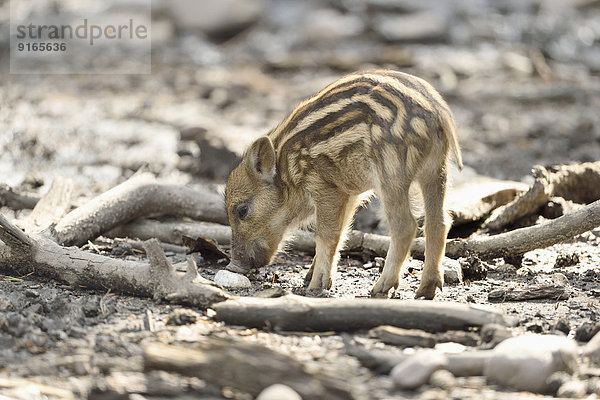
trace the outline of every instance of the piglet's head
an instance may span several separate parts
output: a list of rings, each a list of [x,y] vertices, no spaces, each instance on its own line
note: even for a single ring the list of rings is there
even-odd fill
[[[256,140],[250,147],[244,156],[242,161],[231,173],[228,179],[225,192],[225,203],[232,232],[231,253],[231,262],[226,268],[235,272],[245,273],[252,269],[267,266],[271,261],[286,230],[288,223],[281,184],[277,184],[276,155],[273,144],[268,137],[264,136]]]

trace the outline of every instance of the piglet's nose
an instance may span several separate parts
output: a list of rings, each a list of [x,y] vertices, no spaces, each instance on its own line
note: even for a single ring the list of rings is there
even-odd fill
[[[227,270],[238,273],[242,273],[243,274],[247,272],[248,270],[241,267],[237,265],[232,262],[230,262],[226,267]]]

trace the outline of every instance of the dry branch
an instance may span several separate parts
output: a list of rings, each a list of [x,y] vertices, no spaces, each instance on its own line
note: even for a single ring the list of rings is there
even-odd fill
[[[15,388],[34,387],[41,394],[38,398],[55,398],[65,400],[73,400],[77,398],[71,391],[64,389],[35,382],[34,381],[21,378],[16,378],[0,377],[0,388]],[[0,399],[10,399],[13,397],[7,397],[0,395]],[[30,392],[31,396],[34,394]]]
[[[346,342],[346,351],[348,355],[356,357],[363,366],[370,369],[379,374],[389,374],[393,367],[401,363],[410,357],[410,355],[389,353],[390,351],[373,349],[367,350],[354,344]],[[484,365],[495,353],[491,350],[482,350],[480,351],[467,352],[459,354],[446,354],[447,360],[447,364],[444,368],[456,376],[479,376],[483,375]]]
[[[492,236],[476,236],[466,239],[452,239],[447,241],[446,256],[453,258],[465,257],[475,253],[480,259],[489,259],[523,254],[534,249],[542,248],[565,241],[600,225],[600,200],[573,212],[535,226],[523,228]],[[164,242],[180,244],[182,236],[213,238],[221,245],[230,244],[231,232],[229,227],[217,224],[192,222],[179,222],[137,221],[111,231],[110,236],[119,236],[136,237],[143,240],[154,236]],[[367,251],[380,256],[385,256],[389,247],[390,238],[386,236],[366,233],[352,230],[348,236],[345,248],[349,251]],[[290,247],[296,250],[314,253],[315,246],[314,233],[298,230],[290,242]],[[411,251],[413,257],[420,258],[424,257],[425,243],[424,238],[417,238],[413,243]]]
[[[335,299],[309,298],[291,295],[278,298],[239,298],[212,305],[216,313],[215,318],[229,324],[258,328],[271,327],[277,330],[300,331],[348,331],[360,329],[368,329],[382,325],[390,325],[408,329],[418,329],[435,332],[479,326],[490,323],[507,324],[502,314],[493,308],[488,307],[450,303],[439,303],[424,301],[408,301],[381,299]]]
[[[137,238],[141,240],[146,240],[152,238],[156,238],[162,242],[178,245],[183,245],[182,237],[185,236],[195,238],[201,237],[206,238],[210,238],[222,245],[226,245],[230,243],[231,239],[231,230],[229,226],[207,222],[185,221],[176,220],[174,221],[162,221],[145,219],[147,220],[137,220],[117,227],[103,234],[108,237],[116,238],[121,237]]]
[[[527,192],[507,205],[496,210],[486,222],[485,227],[492,231],[497,231],[515,222],[520,218],[536,213],[551,197],[556,196],[579,203],[586,204],[600,199],[600,162],[596,162],[568,165],[560,165],[548,168],[536,165],[531,172],[536,181]]]
[[[466,239],[452,239],[447,241],[446,256],[453,258],[466,257],[471,254],[475,254],[482,259],[489,259],[510,256],[521,255],[529,251],[550,246],[570,239],[575,236],[600,226],[600,200],[575,211],[539,225],[519,229],[492,236],[476,236]],[[386,255],[389,245],[390,237],[353,231],[349,239],[349,247],[356,246],[359,242],[359,247],[373,252],[378,255]],[[422,258],[425,250],[425,239],[418,238],[413,242],[411,253],[413,257]]]
[[[256,396],[266,387],[278,383],[287,385],[300,394],[303,399],[331,400],[362,399],[366,397],[357,394],[353,384],[342,378],[321,372],[310,370],[293,358],[259,345],[212,339],[198,342],[196,348],[192,349],[156,343],[144,347],[145,370],[159,369],[196,377],[213,384],[232,387]]]
[[[9,186],[5,184],[0,184],[0,207],[5,206],[13,210],[32,209],[36,205],[40,198],[37,195],[24,193],[19,193]]]
[[[466,240],[450,240],[447,244],[446,256],[458,257],[476,254],[479,258],[484,259],[521,255],[528,251],[549,246],[569,240],[575,236],[600,226],[600,200],[599,200],[578,210],[541,224],[512,231],[492,236],[473,237]]]
[[[58,177],[53,181],[49,190],[37,203],[30,214],[17,223],[27,232],[32,233],[40,232],[58,221],[69,211],[71,204],[71,199],[74,187],[74,183],[72,180]]]
[[[0,215],[0,238],[4,243],[0,248],[0,269],[19,275],[25,275],[32,272],[74,285],[103,290],[110,289],[115,292],[158,299],[164,299],[205,308],[216,302],[222,301],[230,297],[227,293],[212,283],[196,280],[197,274],[192,261],[188,261],[188,271],[185,275],[177,273],[172,266],[163,264],[157,266],[160,257],[157,253],[162,251],[156,239],[147,243],[147,250],[151,253],[154,263],[150,265],[144,262],[116,259],[83,251],[76,248],[65,248],[42,235],[28,236]]]
[[[489,292],[488,299],[491,302],[520,301],[539,299],[564,300],[570,298],[570,291],[566,286],[545,285],[541,286],[538,286],[526,288],[518,288],[496,289]]]
[[[91,200],[87,203],[66,215],[56,226],[56,236],[59,243],[65,245],[80,245],[119,225],[138,218],[156,215],[171,215],[213,222],[227,223],[227,217],[222,204],[222,198],[218,194],[197,191],[184,186],[157,183],[152,173],[140,173]]]

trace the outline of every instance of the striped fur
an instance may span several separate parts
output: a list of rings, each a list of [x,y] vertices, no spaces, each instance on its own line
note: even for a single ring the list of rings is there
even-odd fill
[[[304,149],[344,131],[337,126],[347,129],[353,124],[366,123],[379,125],[382,131],[388,131],[388,137],[371,136],[375,145],[384,141],[395,143],[405,138],[411,143],[413,136],[423,135],[426,130],[433,132],[442,132],[451,147],[456,163],[460,170],[463,166],[452,114],[447,104],[430,84],[419,78],[400,72],[385,70],[377,70],[351,74],[331,84],[313,96],[300,103],[290,115],[275,129],[269,135],[278,154],[284,153],[290,149],[289,143],[300,143]]]
[[[280,125],[252,145],[240,166],[233,171],[228,181],[225,199],[233,232],[231,269],[243,270],[268,264],[285,232],[312,215],[316,215],[317,252],[308,278],[310,290],[329,288],[344,233],[364,192],[375,188],[382,199],[391,230],[392,242],[383,274],[373,289],[373,294],[380,295],[397,286],[399,270],[405,258],[416,227],[410,208],[408,192],[412,182],[419,182],[425,202],[427,242],[429,246],[422,282],[417,295],[432,299],[437,287],[442,287],[440,264],[449,222],[443,210],[446,185],[446,164],[451,150],[458,168],[463,168],[453,116],[447,104],[433,87],[422,79],[404,73],[387,70],[356,72],[345,76],[299,104]],[[248,206],[248,215],[240,218],[238,208]]]

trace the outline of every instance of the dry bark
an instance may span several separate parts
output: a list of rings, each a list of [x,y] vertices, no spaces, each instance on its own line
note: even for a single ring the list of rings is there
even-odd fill
[[[65,245],[81,245],[105,232],[119,225],[139,218],[156,215],[171,215],[213,222],[227,223],[227,218],[220,195],[207,192],[200,192],[181,185],[173,185],[157,183],[153,175],[149,173],[139,173],[74,210],[61,219],[55,228],[58,243]]]
[[[544,285],[542,286],[538,286],[526,288],[508,288],[496,289],[489,292],[488,297],[488,301],[493,302],[518,301],[523,301],[537,299],[566,300],[570,297],[570,291],[566,286],[548,285]]]
[[[215,319],[223,321],[228,324],[259,328],[271,328],[276,330],[297,331],[349,331],[361,329],[368,329],[382,325],[390,325],[407,329],[419,329],[431,332],[437,332],[455,329],[464,329],[491,323],[496,323],[504,325],[508,323],[500,312],[490,307],[477,306],[452,303],[439,303],[424,301],[408,301],[381,299],[335,299],[309,298],[291,295],[278,298],[239,298],[216,304],[212,308],[216,311]]]
[[[165,370],[199,378],[207,382],[223,386],[232,387],[256,396],[268,386],[279,383],[289,386],[301,395],[303,399],[330,400],[363,399],[352,383],[345,380],[341,377],[310,370],[296,359],[259,345],[212,339],[200,342],[192,349],[157,343],[148,345],[144,349],[145,370]]]
[[[552,197],[556,196],[578,203],[587,204],[600,199],[600,162],[595,162],[567,165],[560,165],[548,168],[540,166],[535,166],[532,172],[535,182],[527,192],[504,207],[498,208],[486,222],[484,226],[491,231],[498,231],[511,224],[521,218],[535,213]]]
[[[188,259],[188,269],[185,275],[176,272],[166,259],[157,240],[147,241],[145,247],[151,263],[117,259],[90,253],[74,248],[62,247],[43,235],[28,236],[0,215],[0,239],[5,243],[0,245],[0,269],[20,276],[33,272],[73,285],[102,290],[110,289],[114,292],[158,299],[163,299],[205,308],[216,302],[226,300],[230,296],[213,283],[198,278],[197,270],[192,259]]]

